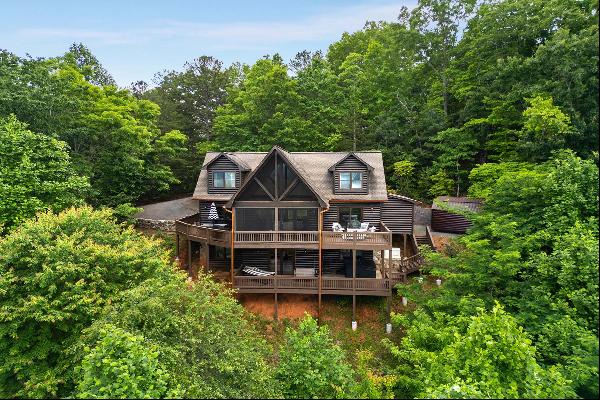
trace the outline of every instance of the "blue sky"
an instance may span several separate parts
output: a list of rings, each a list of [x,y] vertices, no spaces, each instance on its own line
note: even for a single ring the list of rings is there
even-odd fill
[[[413,6],[416,0],[333,0],[329,1],[299,0],[287,2],[279,1],[193,1],[170,0],[156,1],[84,1],[22,1],[3,0],[0,14],[0,47],[22,56],[26,54],[45,57],[63,54],[72,42],[82,42],[90,48],[121,86],[128,86],[132,81],[142,79],[150,82],[155,73],[167,69],[180,69],[185,62],[201,55],[211,55],[220,59],[227,65],[235,61],[251,63],[265,54],[279,53],[287,60],[303,49],[325,49],[345,31],[351,32],[362,28],[366,20],[395,20],[402,5]]]

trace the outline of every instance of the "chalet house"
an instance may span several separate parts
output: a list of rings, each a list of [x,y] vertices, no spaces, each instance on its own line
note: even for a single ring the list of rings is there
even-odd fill
[[[320,302],[323,294],[352,295],[355,304],[356,295],[391,296],[392,285],[405,278],[417,257],[416,242],[412,234],[415,201],[401,196],[387,194],[381,151],[351,152],[288,152],[276,146],[268,152],[207,152],[193,197],[198,203],[198,213],[176,222],[178,251],[187,266],[192,266],[192,254],[201,254],[199,264],[225,276],[240,293],[272,293],[277,298],[277,293],[316,294]],[[394,257],[402,260],[400,267],[392,262],[392,247],[395,252]]]

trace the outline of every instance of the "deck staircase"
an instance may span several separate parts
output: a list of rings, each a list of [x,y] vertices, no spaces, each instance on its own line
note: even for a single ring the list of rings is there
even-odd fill
[[[415,235],[415,238],[418,245],[428,244],[429,243],[428,239],[426,235]]]

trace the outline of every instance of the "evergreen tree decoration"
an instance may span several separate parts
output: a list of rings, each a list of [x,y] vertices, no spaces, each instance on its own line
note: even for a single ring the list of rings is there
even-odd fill
[[[215,203],[213,202],[210,207],[208,218],[211,220],[215,220],[219,219],[219,217],[217,209]]]

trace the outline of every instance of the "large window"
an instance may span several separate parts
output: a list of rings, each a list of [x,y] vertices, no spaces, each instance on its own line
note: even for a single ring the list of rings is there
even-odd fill
[[[318,230],[318,212],[316,208],[279,208],[279,230],[284,231],[314,231]]]
[[[227,171],[223,172],[219,171],[215,171],[213,174],[213,187],[218,188],[236,188],[236,172],[229,172]]]
[[[271,231],[275,230],[274,224],[275,224],[275,208],[235,208],[235,212],[236,230],[241,231]]]
[[[339,172],[339,181],[340,189],[347,190],[362,190],[362,184],[363,176],[362,172]]]
[[[359,228],[362,221],[363,214],[362,212],[362,208],[354,207],[341,207],[339,210],[339,223],[345,228]]]

